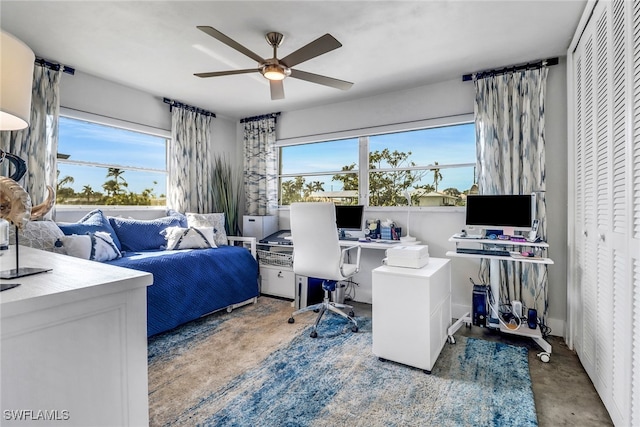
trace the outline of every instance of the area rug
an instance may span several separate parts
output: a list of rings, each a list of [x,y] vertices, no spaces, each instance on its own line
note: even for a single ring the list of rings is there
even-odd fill
[[[215,314],[149,340],[149,393],[151,425],[256,426],[538,426],[529,373],[527,350],[521,347],[459,336],[455,345],[446,344],[431,374],[397,363],[380,361],[372,353],[372,319],[359,317],[359,333],[352,333],[338,317],[330,316],[321,322],[316,340],[309,337],[309,328],[314,319],[313,313],[299,317],[292,326],[285,321],[292,310],[287,302],[261,297],[257,304],[228,313]]]

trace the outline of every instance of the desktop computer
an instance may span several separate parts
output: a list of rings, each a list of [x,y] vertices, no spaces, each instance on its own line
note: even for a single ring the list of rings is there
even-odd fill
[[[322,288],[322,280],[320,279],[297,275],[295,276],[296,282],[296,289],[295,304],[296,310],[298,310],[314,304],[321,303],[324,297],[324,292]]]
[[[473,287],[472,304],[472,324],[475,326],[485,327],[487,324],[489,306],[488,301],[488,285],[479,285],[475,284]]]

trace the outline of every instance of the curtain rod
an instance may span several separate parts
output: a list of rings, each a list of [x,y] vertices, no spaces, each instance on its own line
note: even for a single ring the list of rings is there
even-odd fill
[[[174,107],[186,109],[186,110],[196,112],[208,116],[215,117],[217,116],[213,113],[203,109],[185,104],[179,102],[168,98],[163,98],[163,102],[170,105],[170,110]]]
[[[254,121],[269,118],[276,118],[280,116],[281,112],[273,112],[275,113],[271,113],[263,115],[250,117],[244,118],[240,120],[240,123],[242,123]]]
[[[474,75],[479,79],[487,77],[492,76],[518,71],[529,69],[536,69],[541,68],[547,66],[557,65],[559,62],[559,58],[555,57],[542,60],[535,62],[514,66],[504,67],[499,69],[489,70],[468,74],[462,76],[462,81],[469,81],[473,79]]]
[[[55,71],[59,71],[60,70],[67,74],[74,75],[75,73],[75,69],[71,67],[56,63],[51,62],[46,60],[42,58],[36,58],[35,63],[41,66],[46,67]]]

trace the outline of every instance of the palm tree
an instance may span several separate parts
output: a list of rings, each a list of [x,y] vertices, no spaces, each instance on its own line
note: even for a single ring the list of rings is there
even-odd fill
[[[93,191],[92,187],[89,185],[84,185],[81,194],[85,197],[86,197],[87,202],[90,202],[90,199],[94,192]]]
[[[117,194],[121,192],[121,187],[127,187],[128,185],[126,181],[122,176],[125,172],[124,170],[117,168],[108,168],[108,172],[106,178],[113,177],[115,184],[111,186],[113,194]],[[122,179],[122,184],[118,181]]]
[[[440,169],[438,168],[434,169],[432,169],[432,170],[434,174],[434,180],[435,192],[439,191],[438,190],[438,184],[443,178],[442,174],[440,173]],[[439,162],[435,162],[434,163],[437,167],[438,163]]]
[[[70,184],[74,183],[74,178],[71,176],[66,176],[61,179],[59,178],[60,172],[60,170],[57,170],[57,176],[58,180],[56,186],[56,192],[57,192],[63,187],[68,184]]]

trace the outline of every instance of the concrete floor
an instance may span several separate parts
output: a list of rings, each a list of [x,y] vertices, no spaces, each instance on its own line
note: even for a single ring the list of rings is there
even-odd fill
[[[563,338],[554,336],[549,337],[548,341],[553,348],[550,363],[543,363],[536,355],[542,351],[535,342],[531,339],[508,334],[503,334],[491,329],[472,326],[470,328],[462,326],[455,335],[485,339],[528,348],[530,373],[539,427],[576,426],[584,427],[595,426],[614,426],[609,415],[587,374],[581,364],[576,353],[567,347]],[[357,316],[371,316],[371,305],[352,301],[346,303],[353,305]]]
[[[552,345],[552,355],[549,363],[542,362],[536,355],[542,351],[534,341],[530,339],[502,333],[493,330],[473,326],[469,328],[463,326],[456,334],[471,337],[503,342],[508,344],[527,347],[529,351],[529,364],[537,416],[540,427],[554,426],[614,426],[606,409],[587,374],[582,366],[576,353],[567,347],[562,337],[550,336],[547,341]]]

